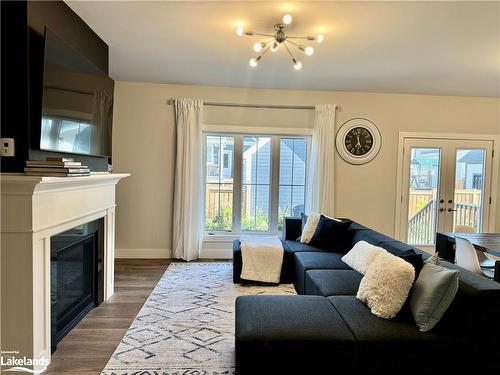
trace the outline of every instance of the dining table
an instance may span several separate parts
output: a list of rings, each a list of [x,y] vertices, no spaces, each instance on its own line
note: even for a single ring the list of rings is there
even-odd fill
[[[460,237],[469,240],[476,250],[490,254],[496,257],[500,257],[500,233],[471,233],[449,232],[438,232],[436,235],[436,251],[440,257],[451,263],[455,263],[455,237]],[[500,261],[497,261],[495,269],[495,280],[500,279]]]

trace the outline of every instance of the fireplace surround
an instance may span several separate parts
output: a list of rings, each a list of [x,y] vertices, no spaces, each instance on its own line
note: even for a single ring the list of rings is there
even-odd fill
[[[39,177],[17,174],[1,173],[1,247],[1,342],[2,350],[12,352],[15,359],[24,357],[36,360],[39,363],[50,362],[52,344],[51,335],[52,306],[51,301],[51,238],[72,228],[101,219],[103,223],[103,232],[102,275],[103,281],[102,298],[104,302],[112,296],[114,288],[114,255],[116,188],[118,182],[130,174],[106,173],[98,173],[85,177]],[[34,370],[41,370],[41,367],[34,366]]]

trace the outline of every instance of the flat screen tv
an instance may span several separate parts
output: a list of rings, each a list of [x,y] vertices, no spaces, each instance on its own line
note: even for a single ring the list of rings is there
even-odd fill
[[[72,48],[59,37],[46,28],[45,33],[44,62],[41,129],[40,130],[40,149],[57,152],[101,156],[111,156],[111,143],[114,81],[84,56]]]

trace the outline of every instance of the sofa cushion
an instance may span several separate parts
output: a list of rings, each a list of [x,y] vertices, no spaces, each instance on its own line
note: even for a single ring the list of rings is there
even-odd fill
[[[376,246],[386,241],[394,241],[394,239],[383,234],[370,229],[361,229],[354,232],[351,240],[353,245],[354,244],[362,240],[367,242]]]
[[[330,218],[324,215],[321,215],[314,234],[309,242],[310,245],[323,249],[333,249],[333,251],[344,252],[349,245],[346,233],[351,223],[350,221],[342,221]]]
[[[401,309],[406,301],[414,281],[415,271],[412,265],[400,258],[385,251],[374,258],[368,267],[358,289],[357,298],[366,303],[370,308],[373,314],[386,319],[393,318]]]
[[[400,257],[414,266],[415,270],[415,280],[417,279],[420,272],[423,266],[423,258],[421,254],[418,254],[412,246],[397,240],[393,240],[389,241],[383,241],[378,245],[383,248],[390,253],[396,256]]]
[[[291,240],[287,240],[286,242],[290,248],[293,252],[302,251],[330,252],[346,253],[352,246],[350,245],[350,241],[337,242],[329,244],[323,248],[319,248],[310,244],[300,242]]]
[[[402,315],[393,320],[381,319],[372,314],[369,308],[353,296],[333,296],[327,298],[337,310],[357,341],[358,355],[358,373],[388,373],[393,374],[422,373],[422,365],[432,373],[439,373],[438,369],[447,372],[456,364],[459,369],[460,358],[464,354],[469,358],[467,340],[460,335],[461,329],[454,330],[454,334],[433,331],[425,333],[420,332],[410,314]]]
[[[356,344],[351,333],[336,310],[326,298],[317,296],[243,296],[236,299],[235,345],[236,361],[236,371],[239,375],[244,374],[292,374],[321,373],[320,370],[329,367],[334,362],[336,370],[354,373],[355,369]]]
[[[414,250],[416,254],[421,254],[424,261],[431,257],[431,256],[432,255],[427,252],[418,248],[414,247],[413,250]]]
[[[309,243],[313,236],[315,232],[319,222],[321,214],[315,212],[311,212],[308,216],[302,214],[302,231],[300,239],[300,242],[305,243]]]
[[[291,249],[288,244],[289,241],[282,241],[283,246],[284,250],[283,263],[280,278],[280,283],[292,283],[294,276],[295,272],[294,261],[295,263],[294,254],[295,250]],[[259,282],[241,279],[242,261],[241,248],[241,244],[239,240],[233,240],[233,283],[250,284],[259,284]],[[317,251],[316,247],[309,249],[301,249],[301,251]]]
[[[390,253],[397,256],[401,253],[406,251],[409,250],[413,250],[412,246],[397,240],[392,239],[388,241],[384,241],[380,242],[378,246],[382,247]]]
[[[348,265],[341,260],[343,254],[331,252],[297,252],[294,254],[295,258],[295,267],[294,284],[298,294],[304,294],[305,280],[306,271],[312,269],[350,269]]]
[[[322,270],[310,270],[306,272],[305,287],[305,294],[310,295],[332,296],[339,295],[356,295],[360,283],[363,276],[362,274],[354,270],[346,270],[342,269],[332,270]]]
[[[436,264],[426,262],[419,276],[412,289],[409,299],[410,308],[416,323],[422,332],[426,332],[432,329],[440,320],[454,299],[458,289],[458,271],[445,268]]]
[[[373,262],[376,257],[383,253],[386,253],[385,249],[379,247],[371,244],[365,241],[358,241],[352,248],[349,252],[342,257],[342,260],[352,268],[362,274],[365,274],[367,270],[369,265]]]
[[[286,240],[285,243],[289,249],[291,253],[300,252],[317,252],[320,250],[308,244],[292,240]]]

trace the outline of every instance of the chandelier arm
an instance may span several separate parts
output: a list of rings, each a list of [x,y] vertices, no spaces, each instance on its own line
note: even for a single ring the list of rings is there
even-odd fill
[[[287,39],[298,39],[311,40],[315,40],[315,38],[310,36],[288,36],[287,34]]]
[[[257,32],[253,32],[252,35],[264,36],[273,37],[274,39],[275,35],[273,34],[261,33]]]
[[[262,52],[258,58],[259,60],[270,50],[271,46],[272,45],[268,45]]]
[[[286,43],[285,41],[283,44],[285,47],[288,53],[292,59],[292,60],[295,64],[297,60],[296,60],[294,56],[291,52]]]
[[[292,41],[287,40],[287,42],[293,45],[298,48],[298,49],[303,50],[303,46],[300,45]]]

